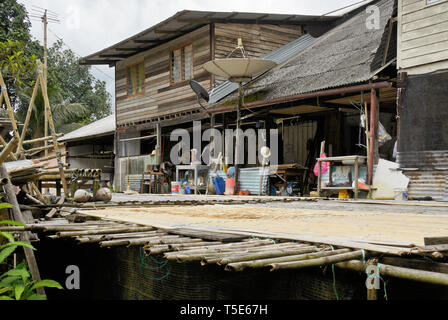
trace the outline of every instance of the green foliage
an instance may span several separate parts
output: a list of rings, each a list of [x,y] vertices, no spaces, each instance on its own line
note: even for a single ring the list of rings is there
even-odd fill
[[[48,73],[49,85],[59,88],[64,101],[73,104],[75,103],[84,105],[89,113],[83,118],[83,122],[87,123],[101,119],[111,114],[111,99],[110,95],[107,91],[105,82],[95,79],[91,73],[89,66],[80,65],[74,52],[69,49],[64,49],[64,43],[59,39],[48,51],[49,58]]]
[[[80,65],[74,52],[69,49],[64,49],[63,41],[58,41],[51,46],[48,51],[48,91],[56,127],[58,131],[65,133],[111,114],[111,95],[107,92],[105,82],[97,80],[90,72],[90,67]],[[36,59],[39,58],[43,63],[43,48],[30,34],[31,25],[25,7],[16,0],[0,0],[0,69],[4,75],[12,105],[20,122],[25,119],[36,76]],[[32,113],[36,112],[29,128],[28,138],[41,137],[43,133],[41,126],[44,112],[42,95],[39,93]],[[0,116],[4,116],[1,107]]]
[[[25,43],[31,41],[31,36],[29,32],[31,24],[26,12],[25,6],[19,3],[15,0],[2,0],[0,3],[0,42],[3,42],[9,39],[13,40],[17,40]]]
[[[36,293],[36,289],[43,287],[47,287],[63,289],[61,285],[57,282],[52,280],[44,280],[37,282],[32,281],[29,271],[27,269],[24,261],[12,269],[0,275],[0,300],[42,300],[47,297]],[[35,250],[35,248],[29,243],[21,241],[15,241],[13,235],[7,232],[1,232],[0,235],[7,239],[9,243],[0,246],[0,264],[4,263],[9,256],[14,253],[17,247],[26,247]],[[0,221],[0,225],[8,225],[23,226],[23,224],[11,221]]]
[[[84,125],[84,119],[89,115],[89,111],[84,105],[77,103],[71,103],[64,99],[62,89],[50,83],[49,84],[47,90],[53,117],[53,119],[57,132],[64,133],[71,131],[70,128],[78,128]],[[42,137],[44,134],[45,105],[41,90],[39,90],[33,108],[32,116],[29,125],[30,138],[35,138]],[[18,108],[17,113],[18,120],[23,122],[25,119],[32,93],[32,87],[27,90],[20,93],[20,97],[23,102],[22,106]]]
[[[17,41],[8,40],[4,42],[0,42],[0,69],[6,82],[12,82],[20,89],[25,87],[25,85],[32,85],[35,79],[36,69],[37,64],[36,63],[37,57],[34,55],[29,56],[25,55],[26,49],[25,45],[21,42]]]

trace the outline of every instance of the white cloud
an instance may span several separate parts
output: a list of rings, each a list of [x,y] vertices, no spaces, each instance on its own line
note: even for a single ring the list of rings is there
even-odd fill
[[[19,0],[31,12],[37,6],[51,10],[57,13],[61,22],[60,24],[49,24],[48,44],[55,42],[59,36],[69,47],[81,56],[86,56],[116,43],[168,18],[177,12],[183,10],[224,11],[232,11],[316,15],[324,14],[339,8],[358,2],[357,0],[320,0],[314,1],[302,0],[202,0],[71,0]],[[97,66],[91,70],[96,77],[107,82],[108,90],[114,98],[114,69],[106,66]],[[42,42],[43,36],[43,30],[42,23],[33,19],[32,34]]]

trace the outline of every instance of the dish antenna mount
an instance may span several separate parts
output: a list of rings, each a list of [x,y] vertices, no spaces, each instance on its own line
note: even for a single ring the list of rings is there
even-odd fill
[[[237,46],[229,55],[227,58],[213,60],[205,63],[203,68],[211,74],[224,78],[239,85],[238,91],[237,118],[237,141],[239,141],[239,135],[241,123],[241,108],[243,105],[243,100],[244,96],[243,91],[243,83],[251,81],[254,77],[263,73],[271,69],[277,65],[277,63],[270,60],[258,58],[249,58],[244,50],[243,41],[239,37]],[[235,189],[238,190],[238,166],[239,156],[237,147],[235,154],[236,163],[235,166]],[[232,58],[233,53],[241,51],[242,58]]]
[[[196,81],[192,80],[190,80],[189,84],[193,91],[196,93],[198,102],[200,106],[201,106],[203,110],[207,110],[206,109],[203,105],[202,106],[201,99],[206,101],[208,103],[210,99],[209,95],[206,89],[200,84]]]

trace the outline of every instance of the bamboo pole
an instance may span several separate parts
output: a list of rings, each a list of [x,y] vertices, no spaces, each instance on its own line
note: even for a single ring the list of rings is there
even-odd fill
[[[37,198],[42,202],[45,204],[43,205],[47,205],[48,203],[45,198],[40,191],[34,182],[32,182],[31,185],[32,189],[36,194]]]
[[[37,78],[33,91],[31,99],[29,105],[26,117],[23,128],[22,127],[22,132],[18,145],[16,152],[16,156],[18,156],[22,149],[23,144],[31,117],[35,100],[38,92],[38,90],[40,83],[40,77],[37,77]]]
[[[226,271],[230,271],[239,272],[244,270],[247,268],[261,268],[270,266],[271,264],[285,262],[297,261],[306,260],[324,257],[343,253],[347,253],[351,251],[350,249],[338,249],[340,250],[318,252],[305,254],[288,256],[266,259],[239,262],[237,263],[229,263],[225,268]]]
[[[273,250],[280,248],[278,245],[267,245],[253,248],[230,248],[226,250],[208,250],[202,253],[190,254],[183,252],[179,252],[173,255],[165,254],[168,260],[174,260],[178,262],[195,261],[203,261],[210,264],[216,263],[222,259],[227,255],[234,255],[242,256],[251,254],[265,252]],[[315,247],[312,248],[315,249]]]
[[[99,243],[104,241],[117,240],[125,238],[137,238],[153,236],[157,235],[159,236],[163,236],[167,235],[166,233],[162,233],[158,230],[156,231],[144,232],[140,233],[122,234],[103,235],[95,236],[89,236],[81,238],[76,239],[80,244],[89,243]]]
[[[172,240],[177,237],[178,239],[178,236],[173,236],[167,235],[169,236],[157,236],[147,237],[136,239],[131,238],[125,239],[112,240],[108,241],[104,241],[100,242],[100,247],[105,248],[103,247],[125,246],[138,245],[142,245],[147,243],[151,241],[159,242]]]
[[[44,204],[40,201],[36,199],[32,196],[30,194],[26,194],[26,198],[35,203],[36,204],[42,205]]]
[[[14,136],[2,151],[1,150],[0,157],[0,165],[3,164],[12,153],[14,148],[18,145],[19,140]]]
[[[218,241],[214,242],[206,241],[201,241],[201,242],[185,244],[172,244],[168,245],[170,250],[174,250],[178,251],[192,249],[205,246],[222,245],[223,243]]]
[[[27,154],[31,154],[31,153],[44,150],[49,149],[50,149],[54,148],[53,144],[48,145],[43,147],[37,147],[32,149],[24,150],[23,152]],[[64,143],[61,143],[60,146],[65,146]]]
[[[47,137],[43,137],[30,140],[27,140],[23,142],[24,146],[26,144],[33,144],[46,141],[47,140],[52,140],[53,138],[53,136],[45,136]],[[56,134],[57,138],[63,137],[65,135],[61,133],[62,134]]]
[[[56,135],[57,135],[52,115],[47,89],[47,85],[43,78],[43,74],[38,74],[41,79],[41,84],[43,96],[45,104],[45,109],[48,116],[48,121],[50,128],[51,134],[53,137],[53,143],[58,163],[60,174],[62,186],[63,186],[64,193],[68,198],[69,194],[66,179],[65,181],[65,176],[64,169],[62,161],[62,155],[58,143]],[[42,70],[42,65],[39,69]],[[45,66],[44,69],[45,71]]]
[[[8,143],[4,140],[4,139],[0,134],[0,142],[2,145],[2,147],[6,147]],[[12,160],[16,161],[17,159],[17,157],[12,153],[11,152],[10,156]],[[1,93],[0,96],[1,98]]]
[[[405,268],[382,264],[379,264],[380,275],[421,282],[438,285],[448,286],[448,274],[444,273],[428,271]],[[365,272],[366,267],[361,261],[355,260],[337,263],[334,265],[340,268],[347,269],[360,272]]]
[[[155,229],[152,227],[128,227],[126,228],[106,228],[97,230],[93,230],[77,232],[58,232],[57,235],[60,238],[72,237],[76,237],[88,235],[112,234],[117,233],[131,233],[138,232],[151,231]]]
[[[363,251],[359,250],[348,253],[345,253],[336,255],[314,259],[304,261],[277,263],[271,265],[271,272],[274,271],[289,269],[298,269],[319,266],[329,264],[334,264],[340,262],[347,261],[363,257]],[[364,251],[364,256],[367,257],[368,253]]]
[[[240,262],[249,260],[260,259],[271,258],[308,253],[319,251],[319,249],[313,246],[309,246],[307,247],[288,248],[276,249],[271,249],[259,251],[240,254],[238,253],[231,253],[227,255],[229,257],[224,257],[208,259],[203,259],[201,262],[202,265],[217,263],[219,265],[226,265],[233,262]]]
[[[42,158],[36,159],[37,160],[41,162],[49,161],[50,160],[57,159],[58,157],[57,155],[53,155],[51,156],[50,156]],[[68,152],[65,151],[60,153],[60,156],[63,157],[68,155]],[[59,164],[58,167],[59,169]],[[62,165],[63,167],[63,164]]]
[[[56,169],[58,169],[58,168],[57,164],[56,166],[47,167],[46,165],[45,169],[47,170]],[[70,164],[64,164],[64,165],[65,168],[69,168],[70,166]],[[77,169],[72,169],[75,170]]]
[[[223,243],[221,242],[215,242],[215,243],[207,241],[200,241],[202,242],[188,243],[165,244],[159,245],[147,245],[143,248],[148,254],[149,255],[156,255],[172,251],[180,251],[207,246],[214,245],[220,245]]]
[[[4,99],[11,122],[12,127],[13,129],[14,135],[20,142],[20,136],[15,118],[13,109],[12,108],[7,91],[6,85],[3,78],[1,71],[0,72],[0,79],[1,93],[4,98]]]
[[[15,221],[25,224],[26,222],[20,210],[17,200],[13,185],[9,182],[3,187],[7,195],[8,201],[13,207],[12,210],[13,216]],[[32,275],[33,281],[37,282],[41,281],[40,274],[33,250],[24,246],[24,250],[28,266]],[[0,177],[10,179],[8,173],[4,165],[0,165]],[[30,243],[30,236],[29,232],[24,232],[21,236],[22,240]],[[45,291],[44,288],[38,288],[37,291],[40,294],[45,295]]]
[[[179,253],[188,254],[192,254],[205,253],[209,250],[219,251],[224,250],[232,250],[235,248],[249,248],[261,246],[268,244],[272,244],[272,240],[250,240],[252,241],[242,242],[232,243],[220,245],[215,245],[205,246],[198,249],[194,249],[176,252],[172,252],[164,254],[167,256],[174,255],[178,255]]]

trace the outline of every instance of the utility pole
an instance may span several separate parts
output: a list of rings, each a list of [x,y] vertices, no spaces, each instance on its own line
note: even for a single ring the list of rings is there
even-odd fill
[[[44,27],[44,72],[43,76],[45,84],[46,87],[47,85],[47,71],[48,59],[47,38],[47,30],[48,22],[47,13],[47,9],[45,9],[44,14],[42,19]],[[44,112],[44,137],[48,137],[48,116],[47,112]],[[45,149],[45,158],[49,157],[48,156],[48,142],[46,139],[44,143]],[[50,191],[47,187],[43,190],[45,195],[46,194]]]
[[[36,20],[40,20],[43,24],[44,34],[44,51],[42,77],[42,81],[41,85],[47,88],[48,73],[47,69],[48,69],[48,22],[56,23],[60,23],[60,22],[56,13],[50,10],[33,5],[33,12],[29,15],[32,19]],[[44,137],[48,137],[49,133],[49,115],[46,109],[44,115]],[[49,157],[48,156],[48,140],[44,140],[45,152],[45,158]],[[44,188],[44,193],[48,193],[48,188]]]

